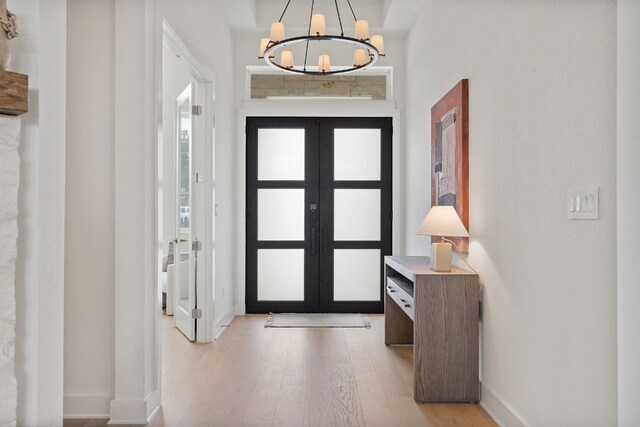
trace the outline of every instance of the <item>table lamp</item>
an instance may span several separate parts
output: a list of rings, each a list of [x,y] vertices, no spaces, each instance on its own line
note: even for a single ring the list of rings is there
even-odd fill
[[[438,272],[447,272],[451,271],[452,261],[452,242],[444,237],[469,237],[468,232],[453,206],[433,206],[426,216],[417,232],[420,235],[441,236],[443,240],[439,243],[432,243],[431,248],[431,269]]]

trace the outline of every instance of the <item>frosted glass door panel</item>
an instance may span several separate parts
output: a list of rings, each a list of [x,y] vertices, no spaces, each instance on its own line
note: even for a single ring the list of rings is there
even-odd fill
[[[381,255],[379,249],[336,249],[334,252],[334,301],[380,301],[380,287]]]
[[[334,189],[334,240],[339,241],[376,241],[380,240],[380,227],[381,193],[380,189]]]
[[[305,129],[258,129],[258,180],[305,180]]]
[[[304,301],[304,249],[258,249],[257,262],[257,279],[258,301]]]
[[[335,129],[334,134],[334,178],[336,181],[347,180],[353,180],[376,181],[380,180],[381,174],[381,133],[380,129]]]
[[[293,241],[301,241],[305,239],[304,230],[305,208],[305,189],[258,189],[258,240]]]

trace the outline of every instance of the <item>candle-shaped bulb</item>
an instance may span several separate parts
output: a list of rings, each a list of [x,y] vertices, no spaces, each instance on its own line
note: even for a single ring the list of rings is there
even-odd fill
[[[355,26],[354,38],[360,40],[368,40],[369,38],[369,30],[368,21],[364,20],[360,20],[356,21]]]
[[[326,34],[326,25],[325,16],[322,14],[313,14],[312,17],[311,24],[310,35],[315,36],[320,36]]]
[[[293,55],[291,51],[282,51],[281,54],[281,61],[280,65],[285,68],[293,68]]]
[[[279,42],[285,39],[285,33],[284,24],[281,22],[272,22],[271,27],[270,40],[275,43],[275,42]]]
[[[260,44],[259,58],[261,59],[264,58],[264,54],[266,50],[270,40],[269,38],[262,38]]]
[[[320,55],[319,59],[318,70],[318,71],[323,73],[327,73],[331,71],[330,56],[325,54],[326,55]]]
[[[357,67],[359,67],[364,66],[367,62],[367,54],[365,50],[363,49],[356,49],[354,52],[354,56],[353,65]]]
[[[384,43],[383,36],[381,35],[375,35],[371,37],[371,43],[378,51],[381,56],[385,55],[384,47]]]

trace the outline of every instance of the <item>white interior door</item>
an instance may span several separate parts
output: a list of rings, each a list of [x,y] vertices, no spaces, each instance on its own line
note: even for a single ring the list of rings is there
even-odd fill
[[[201,195],[197,184],[199,180],[197,157],[198,151],[198,135],[194,115],[196,84],[191,82],[184,90],[176,100],[176,160],[176,181],[177,185],[176,204],[177,208],[176,219],[176,237],[177,243],[174,260],[175,264],[175,306],[174,311],[175,325],[189,340],[194,341],[196,337],[196,320],[199,316],[197,301],[197,282],[204,267],[204,259],[200,260],[200,267],[198,263],[198,249],[199,217],[204,216],[199,213]]]

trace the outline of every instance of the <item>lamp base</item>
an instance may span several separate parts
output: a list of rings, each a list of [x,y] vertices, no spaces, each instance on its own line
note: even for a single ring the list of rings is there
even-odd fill
[[[441,243],[432,243],[431,248],[431,269],[438,272],[450,272],[452,267],[452,245],[449,243],[443,242]]]

